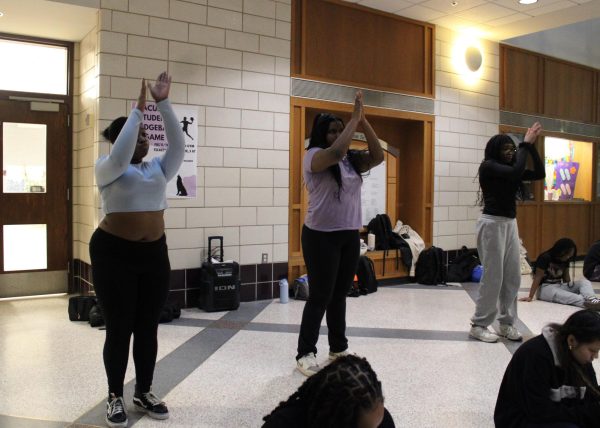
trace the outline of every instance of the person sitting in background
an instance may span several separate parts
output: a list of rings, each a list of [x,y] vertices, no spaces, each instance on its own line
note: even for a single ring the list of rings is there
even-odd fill
[[[550,249],[539,256],[535,264],[535,272],[529,296],[520,298],[519,301],[531,302],[537,294],[539,300],[600,310],[600,300],[596,296],[589,280],[585,278],[572,281],[569,274],[570,263],[575,257],[578,251],[574,242],[568,238],[561,238]]]
[[[305,381],[285,402],[281,402],[277,408],[263,418],[265,422],[263,428],[367,428],[394,428],[395,424],[390,414],[384,407],[384,400],[381,383],[367,360],[353,355],[346,355],[338,358]]]
[[[495,428],[587,428],[598,427],[600,423],[600,390],[592,363],[598,356],[600,349],[600,313],[590,310],[580,310],[571,315],[563,325],[552,324],[543,328],[542,334],[531,339],[519,347],[513,356],[507,368],[499,390],[494,416]]]
[[[583,273],[586,279],[596,282],[600,281],[600,241],[597,241],[592,245],[588,251],[584,261]]]

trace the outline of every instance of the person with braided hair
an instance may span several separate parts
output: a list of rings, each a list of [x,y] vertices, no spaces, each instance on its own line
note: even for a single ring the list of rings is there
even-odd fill
[[[519,347],[513,356],[506,370],[499,392],[495,409],[494,418],[496,428],[587,428],[598,427],[600,422],[600,389],[592,363],[598,356],[600,349],[600,315],[597,311],[586,309],[574,313],[562,325],[552,324],[544,328],[541,335],[531,339]]]
[[[395,428],[394,422],[389,412],[384,407],[384,400],[381,383],[367,360],[353,355],[346,355],[338,358],[305,381],[286,401],[282,402],[268,415],[263,418],[265,422],[262,428]]]

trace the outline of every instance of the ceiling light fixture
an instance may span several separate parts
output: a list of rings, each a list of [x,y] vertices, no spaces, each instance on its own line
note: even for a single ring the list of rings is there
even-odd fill
[[[4,13],[0,11],[0,17],[4,16]]]
[[[519,3],[525,5],[527,5],[537,3],[538,0],[519,0]]]

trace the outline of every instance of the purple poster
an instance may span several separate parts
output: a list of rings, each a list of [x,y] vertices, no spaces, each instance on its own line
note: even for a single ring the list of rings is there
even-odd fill
[[[555,164],[556,182],[555,188],[560,190],[559,200],[571,200],[574,196],[576,180],[579,169],[579,162],[570,162],[560,161]]]

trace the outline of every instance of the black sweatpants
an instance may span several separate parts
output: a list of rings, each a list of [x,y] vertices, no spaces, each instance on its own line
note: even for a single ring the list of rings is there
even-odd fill
[[[317,353],[316,345],[318,340],[321,321],[325,313],[328,327],[328,335],[330,351],[335,352],[342,352],[348,348],[348,342],[345,334],[346,324],[346,296],[352,284],[360,254],[360,242],[358,230],[348,230],[329,232],[316,231],[304,226],[302,230],[302,248],[308,276],[309,288],[309,298],[304,308],[298,342],[297,359],[309,353]]]
[[[122,397],[124,379],[128,361],[130,340],[132,333],[134,337],[133,356],[136,373],[136,384],[140,392],[146,392],[151,388],[157,352],[157,333],[159,317],[169,291],[170,266],[165,235],[156,241],[148,242],[129,241],[110,234],[98,228],[93,234],[90,243],[90,251],[94,288],[102,309],[106,324],[106,336],[103,355],[110,393]]]

